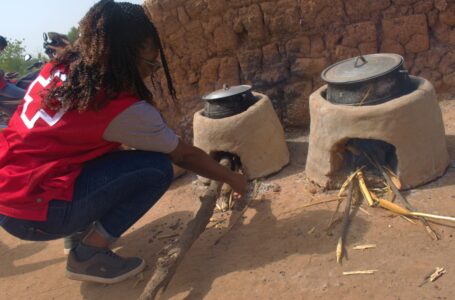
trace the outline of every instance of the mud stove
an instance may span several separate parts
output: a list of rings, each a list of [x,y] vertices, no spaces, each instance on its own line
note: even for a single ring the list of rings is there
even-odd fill
[[[350,147],[365,150],[372,149],[381,164],[389,166],[398,176],[404,190],[421,185],[435,179],[444,174],[449,162],[444,126],[441,112],[432,83],[423,78],[406,75],[406,85],[409,89],[400,93],[390,93],[386,95],[376,95],[376,99],[368,99],[369,95],[381,88],[386,91],[390,91],[390,85],[375,86],[376,82],[371,82],[399,68],[399,73],[405,73],[401,68],[402,59],[375,62],[373,58],[366,56],[364,60],[352,59],[330,67],[321,76],[329,83],[316,91],[310,97],[310,113],[311,119],[309,145],[306,167],[306,176],[319,185],[329,188],[339,188],[351,170],[364,162],[358,162]],[[347,82],[356,84],[355,89],[360,90],[359,96],[354,103],[340,103],[334,95],[334,91],[339,92],[339,99],[353,99],[355,95],[341,92],[339,87]],[[336,81],[341,77],[333,78],[340,74],[348,78],[346,82]],[[335,89],[330,90],[332,84],[337,85]],[[385,66],[386,70],[378,70]],[[363,89],[359,88],[362,83]]]
[[[203,97],[206,102],[205,108],[195,113],[193,121],[194,137],[194,145],[214,156],[218,153],[230,153],[238,156],[244,173],[251,179],[267,176],[280,170],[289,163],[289,154],[282,126],[274,110],[272,103],[266,95],[252,92],[250,86],[243,85],[230,87],[226,86],[221,89]]]

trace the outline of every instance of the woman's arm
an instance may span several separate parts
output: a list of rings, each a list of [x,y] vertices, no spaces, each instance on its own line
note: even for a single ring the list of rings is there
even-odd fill
[[[247,187],[247,178],[243,175],[232,171],[222,166],[202,150],[187,143],[181,140],[180,139],[178,145],[175,150],[168,154],[173,162],[175,164],[183,168],[194,172],[199,175],[209,178],[213,180],[220,181],[227,183],[238,193],[242,195],[246,193]]]

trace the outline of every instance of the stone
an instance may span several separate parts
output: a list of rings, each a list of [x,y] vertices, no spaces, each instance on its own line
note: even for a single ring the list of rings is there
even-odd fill
[[[270,19],[269,28],[271,35],[287,35],[291,32],[295,32],[299,30],[300,26],[300,17],[297,10],[293,8],[294,9],[288,9],[283,12],[276,15]]]
[[[234,31],[229,27],[224,25],[221,25],[214,30],[214,42],[216,46],[217,51],[222,53],[228,50],[235,50],[238,44],[238,38]]]
[[[360,23],[357,23],[346,26],[346,30],[344,36],[342,40],[342,45],[347,47],[356,48],[362,43],[372,43],[376,44],[376,28],[374,22],[364,22]]]
[[[207,1],[208,6],[208,10],[209,10],[211,14],[220,14],[227,10],[229,7],[225,0],[211,0]]]
[[[434,35],[440,42],[447,43],[449,42],[449,37],[451,30],[450,26],[447,25],[442,23],[437,23],[433,28]]]
[[[219,74],[218,79],[219,77],[218,84],[220,86],[224,86],[222,85],[227,84],[231,86],[233,85],[237,85],[240,83],[239,74],[239,64],[236,58],[234,57],[226,57],[222,59],[221,59],[219,67]]]
[[[244,75],[244,78],[247,79],[252,78],[252,76],[260,71],[261,67],[262,56],[262,52],[261,49],[251,49],[249,50],[244,50],[243,52],[239,52],[238,55],[237,55],[241,70]]]
[[[177,17],[170,15],[168,15],[163,17],[163,28],[166,35],[171,35],[174,33],[175,33],[180,30],[182,25],[179,22],[178,18],[175,18]]]
[[[441,60],[446,52],[446,49],[445,49],[441,47],[437,48],[430,49],[430,50],[417,54],[415,63],[416,67],[432,69],[434,69],[435,66],[439,66],[439,64]]]
[[[310,120],[308,100],[310,95],[312,91],[312,83],[309,81],[303,81],[291,85],[286,87],[285,91],[286,103],[286,121],[289,125],[296,126],[308,126]]]
[[[202,68],[201,73],[201,77],[199,81],[199,92],[202,96],[203,95],[212,91],[215,90],[215,86],[218,81],[218,71],[220,63],[220,59],[216,58],[208,60],[205,65]]]
[[[261,9],[259,5],[255,4],[245,8],[241,8],[239,11],[240,19],[242,23],[248,34],[248,37],[254,41],[261,41],[265,39],[266,35],[264,24],[264,17]]]
[[[325,68],[329,66],[329,61],[325,58],[298,58],[295,62],[291,67],[291,73],[303,77],[309,77],[318,76]]]
[[[339,0],[318,0],[316,1],[300,1],[300,7],[302,16],[302,20],[301,22],[305,27],[316,28],[322,27],[334,24],[343,23],[344,16],[344,8],[343,1]]]
[[[428,27],[425,15],[412,15],[410,16],[406,16],[383,20],[382,25],[384,43],[389,40],[395,41],[402,45],[407,52],[416,53],[428,50],[429,46],[429,42]]]
[[[453,23],[454,1],[438,0],[234,0],[144,0],[144,6],[148,11],[160,35],[178,96],[186,100],[176,102],[176,109],[182,111],[181,115],[170,116],[172,123],[190,127],[180,129],[185,132],[191,132],[190,122],[193,112],[199,108],[201,94],[221,87],[223,81],[247,83],[273,94],[273,102],[283,122],[290,126],[306,123],[299,120],[307,118],[300,108],[308,109],[304,95],[287,95],[286,90],[302,80],[315,88],[324,84],[317,73],[324,61],[329,65],[346,58],[377,52],[391,52],[403,55],[406,65],[413,74],[420,74],[432,80],[439,93],[450,92],[455,89],[443,82],[450,82],[454,63],[448,54],[455,45],[455,27]],[[166,89],[165,77],[160,75],[156,82],[159,87],[156,98],[164,97],[165,109],[171,109]]]
[[[285,81],[289,76],[289,71],[287,65],[283,63],[279,63],[271,66],[265,66],[260,75],[260,78],[263,83],[270,85],[276,84]]]
[[[430,12],[433,8],[433,0],[421,0],[414,4],[414,13],[419,14],[424,14]]]
[[[454,4],[450,4],[447,8],[447,9],[440,13],[440,20],[445,24],[451,26],[455,26],[455,2]]]
[[[370,0],[366,1],[350,0],[346,0],[345,3],[346,13],[350,20],[354,21],[354,22],[371,20],[370,19],[371,12],[377,11],[381,11],[386,8],[390,6],[390,0]]]
[[[440,11],[444,11],[447,7],[448,5],[447,0],[434,0],[434,6]]]
[[[187,24],[190,20],[190,19],[183,6],[177,8],[178,19],[181,24]]]
[[[325,100],[322,95],[327,87],[323,86],[310,96],[310,105],[311,119],[308,156],[305,171],[309,179],[324,187],[337,187],[343,183],[334,181],[336,174],[345,165],[344,144],[352,138],[381,140],[395,146],[398,163],[396,172],[402,184],[403,190],[418,186],[433,180],[443,175],[450,162],[447,147],[443,119],[433,86],[426,79],[415,77],[411,78],[418,86],[417,90],[401,97],[385,103],[377,105],[359,107],[340,105],[334,105]]]
[[[292,58],[308,56],[310,55],[311,47],[311,42],[309,37],[305,36],[297,38],[291,39],[287,42],[285,46],[288,58]]]
[[[354,57],[360,55],[360,51],[356,48],[347,47],[340,45],[338,47],[337,45],[335,52],[335,56],[338,61]]]
[[[184,1],[185,3],[185,9],[187,13],[192,19],[196,19],[201,16],[204,11],[207,11],[207,1],[203,0],[195,0],[191,1]],[[211,0],[209,1],[213,1],[215,0]]]
[[[275,64],[280,62],[281,60],[281,56],[278,50],[277,44],[276,43],[272,43],[263,47],[262,51],[263,55],[263,64],[267,66]]]
[[[195,113],[193,122],[194,134],[194,145],[209,154],[221,152],[227,152],[235,154],[240,157],[241,163],[246,176],[250,179],[254,179],[266,176],[279,171],[289,163],[289,153],[285,139],[283,128],[274,110],[271,102],[269,98],[263,94],[255,93],[260,99],[246,111],[230,117],[219,119],[210,119],[202,115],[202,110]]]
[[[448,74],[443,76],[443,83],[448,86],[452,86],[451,87],[455,86],[455,71],[454,73]]]
[[[455,71],[455,51],[451,50],[452,51],[448,51],[445,56],[441,59],[441,61],[439,65],[439,71],[443,74],[447,74],[451,73]]]
[[[321,35],[316,35],[311,37],[311,50],[310,56],[313,57],[321,57],[325,55],[324,53],[325,47],[324,40]]]
[[[370,42],[360,43],[358,46],[358,48],[360,52],[360,54],[364,55],[365,54],[371,54],[376,53],[378,52],[377,45],[376,41],[374,42]]]

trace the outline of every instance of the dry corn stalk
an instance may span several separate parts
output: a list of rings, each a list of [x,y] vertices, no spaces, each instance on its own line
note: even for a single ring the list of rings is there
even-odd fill
[[[376,244],[368,244],[364,245],[360,245],[353,247],[353,250],[364,250],[374,248],[376,248]]]
[[[407,209],[411,211],[415,211],[416,210],[399,191],[398,189],[393,182],[390,177],[384,169],[384,167],[380,165],[374,157],[372,157],[367,153],[363,152],[364,156],[379,170],[397,198],[405,205]],[[439,240],[440,238],[438,234],[434,231],[426,219],[422,217],[419,217],[419,219],[424,226],[427,232],[433,240]]]
[[[411,211],[407,209],[389,201],[384,199],[379,199],[379,205],[382,207],[398,214],[409,216],[424,217],[428,218],[433,219],[448,221],[455,222],[455,218],[454,217],[444,216],[432,214]]]
[[[423,281],[419,286],[420,287],[424,285],[425,283],[429,282],[433,282],[439,278],[446,273],[446,270],[444,268],[440,267],[436,267],[436,269],[431,273],[426,276],[425,277]]]
[[[360,169],[357,173],[357,177],[360,189],[365,199],[370,207],[375,206],[375,202],[374,202],[370,193],[366,185],[363,173]]]
[[[357,171],[349,175],[348,177],[342,185],[339,191],[338,196],[338,197],[342,197],[344,194],[346,190],[351,182],[355,177],[357,173]]]
[[[348,275],[369,275],[373,274],[379,270],[363,270],[361,271],[355,271],[343,272],[343,275],[347,276]]]
[[[393,171],[386,167],[383,167],[385,171],[386,171],[390,178],[397,188],[399,190],[400,190],[402,186],[401,182],[398,177]]]

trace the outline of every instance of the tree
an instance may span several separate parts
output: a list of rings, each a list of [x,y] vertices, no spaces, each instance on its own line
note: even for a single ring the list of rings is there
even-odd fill
[[[79,35],[79,31],[78,27],[74,27],[74,25],[67,34],[68,40],[69,40],[71,44],[75,42]]]
[[[8,46],[4,50],[4,51],[0,53],[0,68],[6,72],[19,72],[21,75],[27,73],[26,69],[29,64],[29,62],[24,61],[25,49],[23,45],[23,41],[17,40],[8,40]]]

